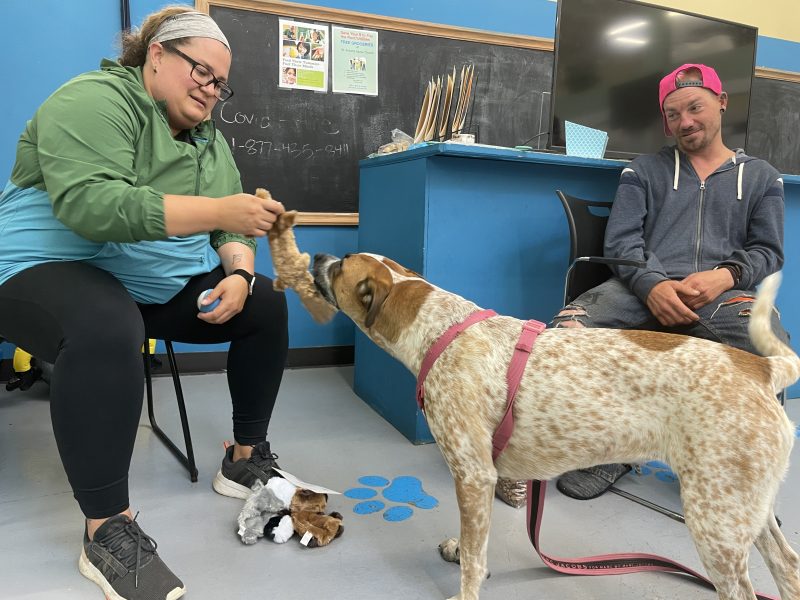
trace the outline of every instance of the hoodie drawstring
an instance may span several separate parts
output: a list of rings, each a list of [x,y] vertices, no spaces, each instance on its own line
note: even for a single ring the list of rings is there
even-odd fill
[[[680,164],[679,152],[676,146],[674,149],[675,163],[673,185],[673,190],[677,190],[678,188]],[[737,190],[737,200],[742,200],[743,194],[742,188],[743,176],[744,162],[740,162],[738,165]],[[736,158],[735,155],[732,159],[735,165],[736,161]]]
[[[679,152],[676,146],[674,149],[675,160],[674,179],[673,186],[673,190],[677,190],[678,188],[679,173],[680,167]]]
[[[742,200],[742,186],[743,176],[744,162],[739,163],[737,183],[737,200]]]

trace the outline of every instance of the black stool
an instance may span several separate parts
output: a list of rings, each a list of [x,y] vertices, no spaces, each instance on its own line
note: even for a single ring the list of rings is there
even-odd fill
[[[151,370],[151,358],[148,340],[145,340],[143,347],[143,355],[146,385],[148,414],[151,427],[157,436],[188,471],[192,482],[198,482],[198,472],[195,461],[188,421],[177,363],[171,341],[164,340],[168,359],[173,380],[186,450],[185,455],[177,446],[163,431],[157,424],[154,413]]]

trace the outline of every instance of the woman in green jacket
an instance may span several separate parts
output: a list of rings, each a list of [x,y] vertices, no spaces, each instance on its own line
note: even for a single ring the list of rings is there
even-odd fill
[[[224,495],[245,498],[256,478],[267,478],[275,459],[265,438],[288,351],[287,312],[283,295],[273,291],[270,279],[254,273],[255,238],[263,237],[283,210],[282,204],[244,193],[228,145],[208,118],[216,103],[234,94],[227,80],[232,54],[225,36],[209,16],[184,7],[168,7],[148,17],[139,31],[125,36],[120,62],[103,61],[100,69],[69,80],[42,104],[20,138],[12,177],[0,196],[0,335],[54,366],[50,390],[52,422],[61,459],[87,524],[79,565],[81,572],[102,587],[109,599],[176,599],[186,592],[183,584],[158,557],[153,540],[140,529],[129,504],[128,471],[142,405],[143,376],[141,348],[146,337],[193,343],[231,342],[227,367],[233,410],[233,444],[227,450],[213,488]],[[197,295],[213,288],[204,304],[220,301],[214,310],[198,312]]]

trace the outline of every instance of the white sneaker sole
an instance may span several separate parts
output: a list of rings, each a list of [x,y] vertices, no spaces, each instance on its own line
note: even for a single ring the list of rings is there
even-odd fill
[[[218,493],[225,496],[247,500],[252,495],[252,490],[249,488],[228,479],[222,474],[221,470],[219,470],[212,483],[213,489]]]
[[[80,573],[100,587],[108,600],[128,600],[117,593],[101,573],[89,560],[85,553],[85,551],[82,547],[78,565]],[[166,595],[165,600],[175,600],[182,597],[186,592],[185,586],[181,588],[175,588]]]

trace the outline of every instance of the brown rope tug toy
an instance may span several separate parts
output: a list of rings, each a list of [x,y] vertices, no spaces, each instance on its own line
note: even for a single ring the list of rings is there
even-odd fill
[[[338,310],[325,300],[315,287],[312,275],[308,270],[310,262],[310,257],[308,253],[301,253],[298,249],[293,231],[293,227],[297,216],[297,211],[288,211],[279,215],[273,226],[268,232],[268,238],[274,269],[276,276],[273,282],[273,288],[277,291],[283,291],[288,288],[293,289],[298,295],[302,304],[317,323],[328,323]],[[271,198],[269,192],[262,188],[257,188],[255,195],[261,198]]]

